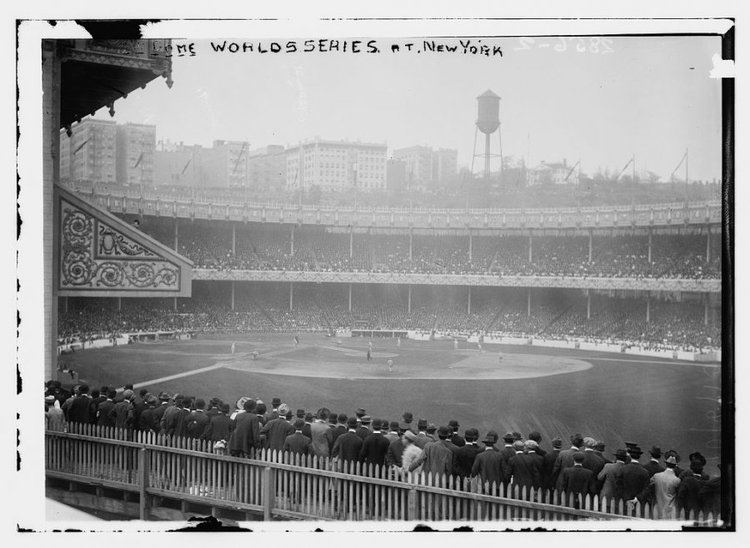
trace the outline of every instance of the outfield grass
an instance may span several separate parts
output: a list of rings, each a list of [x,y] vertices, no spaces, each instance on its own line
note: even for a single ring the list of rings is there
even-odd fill
[[[220,338],[181,342],[150,343],[75,353],[64,358],[91,386],[145,383],[150,392],[164,390],[208,398],[216,395],[231,403],[244,394],[259,397],[268,402],[277,395],[292,406],[313,410],[325,406],[335,412],[351,413],[359,406],[375,417],[398,421],[405,410],[441,425],[456,418],[463,428],[477,427],[482,435],[488,430],[529,432],[536,429],[542,433],[545,447],[555,435],[566,439],[574,430],[606,441],[608,455],[628,441],[638,442],[645,451],[656,443],[664,450],[675,448],[686,461],[688,453],[700,450],[709,460],[708,471],[713,473],[719,457],[720,437],[718,419],[719,367],[609,354],[530,347],[501,347],[508,362],[518,353],[526,359],[574,358],[592,364],[589,369],[533,378],[493,379],[473,379],[469,368],[465,379],[411,379],[388,376],[385,356],[365,362],[366,339],[344,339],[341,345],[350,352],[332,351],[333,341],[319,335],[306,335],[296,349],[288,336],[253,336],[237,338],[236,352],[243,355],[256,349],[261,355],[256,363],[245,357],[228,355],[232,339]],[[406,375],[409,368],[422,372],[460,366],[470,352],[454,352],[452,342],[405,342],[398,348],[393,340],[374,340],[374,356],[396,354],[396,374]],[[222,368],[153,384],[151,380],[237,359],[244,360],[253,371]],[[347,380],[338,373],[342,368],[375,370],[383,378]],[[494,361],[499,347],[486,346]],[[267,374],[283,372],[285,368],[295,371],[295,375]]]

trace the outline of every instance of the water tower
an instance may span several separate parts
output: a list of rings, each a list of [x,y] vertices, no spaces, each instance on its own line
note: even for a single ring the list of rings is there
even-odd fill
[[[491,171],[491,157],[500,156],[500,169],[502,172],[502,150],[500,136],[499,105],[500,97],[489,89],[477,97],[478,114],[477,115],[472,166],[472,173],[473,171],[474,158],[479,156],[476,152],[477,136],[477,132],[481,131],[485,136],[485,146],[484,153],[480,155],[484,158],[484,175],[485,179],[489,179]],[[497,132],[500,154],[498,155],[491,154],[491,136]]]

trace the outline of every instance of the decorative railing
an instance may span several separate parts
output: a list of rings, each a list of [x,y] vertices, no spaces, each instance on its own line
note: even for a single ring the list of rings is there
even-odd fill
[[[721,279],[630,278],[553,276],[506,276],[474,274],[428,274],[385,272],[294,271],[286,270],[226,270],[197,268],[192,271],[193,280],[234,281],[312,282],[317,283],[350,283],[428,285],[513,287],[529,287],[552,288],[629,290],[704,292],[721,293]]]
[[[136,188],[125,191],[108,191],[89,185],[77,183],[70,186],[77,192],[112,212],[158,216],[245,222],[290,223],[327,226],[401,229],[420,228],[451,230],[481,229],[492,230],[504,229],[523,230],[548,229],[654,228],[714,225],[721,223],[722,213],[721,202],[717,201],[620,206],[532,209],[446,209],[361,207],[296,205],[289,203],[261,203],[225,200],[207,201],[191,198],[188,192],[183,196],[161,194],[151,191],[141,192]]]
[[[46,431],[45,464],[47,478],[91,484],[139,494],[141,520],[149,519],[149,509],[154,497],[176,499],[221,509],[259,513],[267,520],[274,519],[406,521],[442,520],[458,521],[551,520],[630,520],[659,519],[658,510],[647,504],[632,505],[626,502],[549,491],[520,489],[514,484],[483,484],[476,479],[406,473],[397,468],[258,449],[253,458],[238,458],[209,453],[209,444],[206,440],[176,439],[161,435],[118,429],[104,429],[89,425],[78,425],[75,430],[108,435],[104,437],[64,432]],[[694,525],[715,526],[719,523],[717,515],[698,513],[687,515],[683,513],[678,518]]]

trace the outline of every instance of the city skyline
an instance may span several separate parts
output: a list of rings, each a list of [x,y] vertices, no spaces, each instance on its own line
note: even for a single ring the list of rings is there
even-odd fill
[[[571,166],[580,159],[582,173],[594,174],[599,168],[617,172],[635,155],[637,172],[653,171],[666,181],[688,148],[690,152],[690,180],[709,180],[721,178],[721,117],[720,80],[708,78],[713,53],[720,51],[718,37],[612,37],[610,54],[575,51],[575,40],[559,53],[560,44],[550,39],[546,49],[514,39],[485,40],[502,46],[505,55],[500,59],[478,56],[419,54],[394,55],[294,54],[265,57],[256,53],[221,56],[221,64],[207,43],[197,43],[196,57],[173,58],[175,87],[151,86],[115,104],[115,121],[156,124],[157,139],[209,146],[215,139],[249,141],[251,149],[274,144],[290,146],[315,137],[334,140],[387,142],[389,151],[415,145],[457,149],[459,166],[470,166],[476,115],[476,96],[490,88],[501,96],[500,112],[504,155],[526,160],[528,166],[567,159]],[[190,124],[184,124],[185,111],[194,113]],[[94,118],[111,119],[104,108]],[[682,167],[675,177],[685,176]]]

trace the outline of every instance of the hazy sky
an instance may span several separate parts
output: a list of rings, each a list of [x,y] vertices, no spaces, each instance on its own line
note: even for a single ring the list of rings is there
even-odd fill
[[[195,43],[196,57],[173,58],[173,87],[170,91],[161,79],[115,103],[115,120],[156,124],[157,138],[209,146],[214,139],[248,140],[253,148],[273,144],[287,145],[312,137],[387,142],[390,149],[419,144],[458,149],[460,165],[470,165],[476,115],[476,96],[489,88],[501,96],[501,121],[504,154],[527,158],[533,166],[541,161],[581,160],[584,173],[594,173],[599,166],[619,170],[635,152],[638,170],[649,169],[666,179],[689,147],[691,180],[721,177],[720,80],[708,78],[712,55],[721,51],[717,37],[612,37],[608,53],[594,53],[590,39],[567,39],[564,52],[559,38],[536,38],[530,49],[522,49],[519,39],[482,39],[485,44],[502,46],[503,57],[452,53],[391,53],[391,39],[378,40],[380,54],[324,53],[214,53],[208,41]],[[95,117],[109,118],[104,108]],[[421,39],[408,40],[421,47]]]

